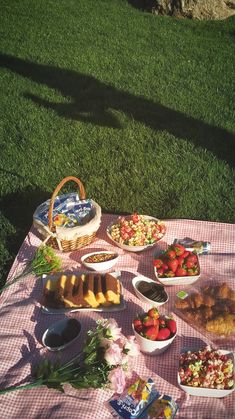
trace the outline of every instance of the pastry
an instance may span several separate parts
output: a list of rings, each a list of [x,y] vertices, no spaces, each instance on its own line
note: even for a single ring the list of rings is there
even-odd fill
[[[224,282],[220,284],[202,286],[201,292],[195,292],[183,299],[178,298],[175,303],[175,307],[179,309],[185,318],[190,322],[218,335],[223,335],[227,336],[235,334],[235,291],[226,283]]]

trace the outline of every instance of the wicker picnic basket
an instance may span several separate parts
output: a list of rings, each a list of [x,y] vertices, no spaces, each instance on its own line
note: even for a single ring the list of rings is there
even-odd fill
[[[44,224],[41,220],[38,219],[38,213],[40,206],[35,210],[33,217],[33,226],[37,229],[44,239],[44,243],[50,244],[53,248],[58,249],[64,252],[70,252],[81,248],[91,243],[95,238],[96,234],[101,222],[101,208],[95,201],[91,200],[92,205],[91,210],[90,219],[86,224],[73,227],[55,226],[53,222],[53,212],[55,201],[59,192],[66,182],[73,181],[77,184],[79,191],[79,198],[80,202],[86,199],[86,195],[84,187],[82,183],[77,177],[69,176],[62,180],[55,189],[50,200],[43,204],[48,206],[48,223]],[[67,196],[66,194],[61,196]]]

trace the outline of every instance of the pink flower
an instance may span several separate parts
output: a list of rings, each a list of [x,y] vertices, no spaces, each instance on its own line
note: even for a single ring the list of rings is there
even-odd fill
[[[107,348],[111,345],[113,341],[105,337],[101,337],[103,338],[100,338],[100,347]]]
[[[139,345],[135,340],[135,336],[128,336],[126,340],[126,342],[124,346],[124,349],[128,351],[128,356],[136,357],[137,356],[140,354],[140,349]]]
[[[107,324],[106,327],[107,328],[106,337],[114,341],[115,341],[123,336],[121,332],[121,328],[119,328],[117,323],[114,319],[110,319]]]
[[[120,394],[124,391],[126,383],[125,374],[122,368],[120,367],[118,367],[109,372],[108,378],[111,384],[111,388],[117,393]]]
[[[112,342],[105,352],[104,358],[107,363],[107,364],[112,366],[120,364],[122,360],[122,350],[119,345],[113,342]]]

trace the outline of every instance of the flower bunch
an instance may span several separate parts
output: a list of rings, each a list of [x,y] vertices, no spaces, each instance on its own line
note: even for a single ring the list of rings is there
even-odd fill
[[[128,364],[130,361],[130,357],[135,357],[139,355],[139,346],[135,341],[135,336],[130,336],[126,337],[122,334],[121,330],[114,319],[97,320],[97,328],[93,331],[88,331],[89,340],[84,349],[86,353],[90,352],[94,354],[92,347],[92,342],[94,342],[97,347],[98,353],[100,357],[100,361],[107,367],[107,373],[106,380],[108,384],[116,393],[121,394],[126,386],[126,379],[128,376]]]
[[[34,274],[36,276],[40,276],[44,274],[54,273],[61,270],[61,261],[59,257],[55,253],[53,249],[49,246],[45,245],[40,245],[37,250],[35,254],[33,260],[28,262],[23,271],[18,276],[14,277],[12,281],[8,281],[0,290],[0,293],[11,285],[20,280],[24,278],[30,274]]]
[[[121,332],[121,330],[114,319],[106,319],[102,320],[98,320],[96,328],[87,332],[87,338],[82,353],[73,360],[61,365],[57,363],[53,364],[47,359],[42,360],[39,364],[32,368],[32,382],[22,386],[15,386],[0,390],[0,395],[11,391],[18,390],[28,389],[45,385],[49,388],[53,388],[58,390],[64,392],[63,384],[68,383],[76,389],[89,388],[109,388],[118,394],[122,393],[126,385],[126,378],[128,378],[128,365],[131,357],[136,357],[139,353],[139,347],[135,340],[134,336],[125,337]]]

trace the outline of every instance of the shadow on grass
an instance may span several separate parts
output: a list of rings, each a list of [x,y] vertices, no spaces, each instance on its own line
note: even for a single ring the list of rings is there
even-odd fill
[[[12,264],[14,255],[16,255],[19,249],[20,244],[22,243],[31,227],[33,219],[33,214],[38,205],[50,198],[49,193],[41,190],[37,186],[33,187],[29,187],[10,194],[6,195],[0,199],[0,207],[2,213],[16,229],[16,234],[5,237],[5,245],[11,257],[5,264],[4,272],[8,272]]]
[[[128,3],[133,7],[142,11],[146,11],[151,12],[152,10],[156,5],[156,0],[128,0]]]
[[[72,70],[68,70],[56,67],[35,63],[8,55],[1,54],[0,57],[0,67],[6,68],[20,75],[33,81],[47,86],[61,93],[63,97],[70,98],[70,103],[57,103],[49,101],[29,93],[25,93],[25,97],[29,99],[38,105],[54,111],[60,116],[70,119],[92,123],[96,125],[117,128],[121,128],[120,123],[115,116],[113,111],[121,111],[131,118],[148,126],[155,131],[159,131],[165,130],[176,137],[191,141],[194,145],[208,150],[214,154],[217,158],[225,161],[234,167],[235,159],[235,135],[223,128],[215,127],[186,115],[181,112],[171,109],[140,96],[136,96],[119,90],[112,86],[99,81],[92,76],[84,75]]]

